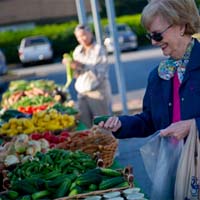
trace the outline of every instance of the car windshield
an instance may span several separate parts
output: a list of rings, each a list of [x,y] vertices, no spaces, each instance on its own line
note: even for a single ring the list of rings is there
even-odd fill
[[[131,30],[126,26],[122,25],[118,26],[117,25],[117,30],[120,32],[127,31]]]
[[[118,32],[125,32],[130,31],[130,28],[128,26],[124,25],[117,25],[116,28]],[[105,29],[105,33],[107,34],[110,34],[110,31],[108,25]]]
[[[25,47],[36,45],[44,44],[48,42],[44,39],[46,38],[30,38],[32,39],[27,39],[25,42]]]

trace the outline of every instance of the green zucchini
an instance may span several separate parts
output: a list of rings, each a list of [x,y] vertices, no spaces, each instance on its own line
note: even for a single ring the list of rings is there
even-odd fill
[[[31,198],[31,195],[25,195],[21,197],[21,196],[19,200],[31,200],[32,198]],[[18,199],[17,200],[18,200]]]
[[[124,182],[124,177],[120,176],[121,177],[115,177],[110,179],[104,180],[99,184],[99,189],[102,190],[109,189],[115,187],[115,186]]]
[[[49,191],[45,190],[37,192],[36,192],[32,194],[32,199],[35,200],[40,199],[49,195]]]
[[[123,182],[119,184],[114,187],[115,188],[128,187],[130,186],[128,182],[126,181]]]
[[[76,186],[70,191],[71,192],[67,195],[69,196],[73,196],[79,194],[81,194],[83,192],[81,188],[82,187]]]
[[[92,169],[96,167],[96,163],[92,160],[91,161],[83,162],[82,164],[85,168],[90,169]]]
[[[9,190],[7,191],[7,195],[10,199],[14,199],[15,200],[19,195],[19,193],[15,191],[11,190]]]
[[[55,179],[57,177],[62,175],[62,173],[60,171],[56,170],[50,172],[49,173],[43,174],[42,178],[48,180]]]
[[[80,186],[86,186],[92,184],[98,184],[102,181],[102,177],[101,176],[97,174],[92,173],[90,174],[84,174],[80,176],[76,179],[76,184]]]
[[[67,193],[68,195],[69,190],[71,186],[71,180],[69,178],[65,178],[65,180],[63,182],[56,191],[55,194],[55,196],[53,197],[57,198],[64,197]]]
[[[88,189],[90,190],[88,191],[96,191],[98,188],[98,186],[94,184],[90,184],[92,185],[89,185]]]
[[[73,182],[71,185],[69,190],[71,191],[77,186],[76,182]]]
[[[46,181],[46,187],[48,188],[55,187],[59,185],[65,180],[68,175],[63,175],[63,174],[59,176],[54,179],[53,179]]]
[[[121,176],[122,175],[121,172],[118,171],[113,169],[107,168],[100,168],[101,174],[104,175],[114,177]]]
[[[30,178],[29,179],[27,178],[28,179],[14,181],[12,184],[11,189],[20,193],[30,194],[34,193],[38,191],[38,188],[33,185],[35,183],[30,180],[34,180]]]
[[[104,122],[107,121],[110,116],[106,115],[101,115],[103,116],[98,116],[94,118],[93,122],[96,126],[97,125],[102,121]]]

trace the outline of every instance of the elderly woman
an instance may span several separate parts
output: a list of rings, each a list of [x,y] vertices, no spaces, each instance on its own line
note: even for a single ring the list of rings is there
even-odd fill
[[[147,36],[155,46],[160,47],[164,55],[167,56],[166,60],[161,61],[159,65],[150,73],[146,90],[143,101],[143,111],[139,114],[128,116],[110,117],[105,121],[101,121],[98,125],[102,128],[112,131],[114,136],[119,139],[138,137],[145,137],[151,135],[160,129],[160,136],[163,137],[169,136],[174,138],[177,140],[186,139],[190,130],[192,119],[195,119],[197,127],[200,133],[200,48],[200,44],[196,39],[192,38],[193,34],[198,32],[200,27],[200,20],[198,10],[193,0],[151,0],[146,6],[143,11],[141,20],[148,33]]]
[[[110,85],[108,77],[108,67],[109,67],[107,59],[107,55],[104,47],[98,44],[94,41],[94,37],[92,32],[89,27],[85,25],[80,24],[75,27],[74,34],[79,44],[73,52],[73,59],[71,62],[71,67],[74,71],[74,75],[76,79],[75,84],[75,88],[78,93],[78,105],[80,112],[80,119],[89,129],[92,125],[93,119],[95,116],[102,115],[110,114],[111,110],[111,92]],[[63,65],[69,62],[65,57],[62,61]]]
[[[111,130],[117,138],[145,137],[153,133],[158,130],[162,130],[160,132],[161,136],[173,136],[179,140],[184,138],[188,135],[191,123],[191,119],[195,118],[199,130],[200,132],[200,61],[199,57],[200,47],[200,43],[191,36],[198,31],[200,27],[200,20],[198,11],[193,0],[151,0],[142,13],[142,23],[148,32],[147,36],[151,41],[153,45],[160,47],[164,55],[169,57],[160,63],[150,74],[148,79],[148,83],[143,102],[143,111],[139,114],[132,116],[127,116],[111,117],[105,122],[100,122],[99,126],[103,128]]]

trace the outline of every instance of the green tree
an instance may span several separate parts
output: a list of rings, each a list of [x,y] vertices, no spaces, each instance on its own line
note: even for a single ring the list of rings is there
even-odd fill
[[[199,10],[200,10],[200,0],[195,0],[196,3]]]

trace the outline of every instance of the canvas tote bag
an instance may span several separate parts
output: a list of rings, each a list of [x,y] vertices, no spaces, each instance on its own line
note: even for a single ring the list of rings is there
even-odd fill
[[[96,88],[99,84],[99,82],[96,76],[93,72],[89,70],[89,71],[84,72],[84,73],[79,75],[75,83],[75,89],[80,93],[84,93],[92,90]]]
[[[175,200],[200,200],[200,149],[199,134],[198,129],[197,129],[195,120],[193,120],[189,135],[182,151],[178,166],[177,171],[175,186]]]

